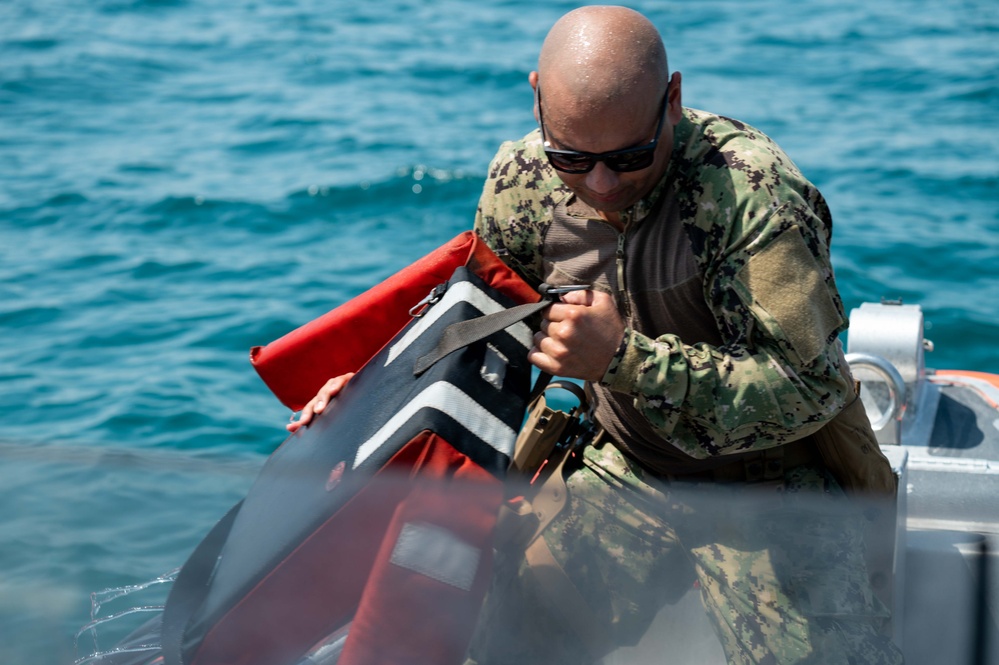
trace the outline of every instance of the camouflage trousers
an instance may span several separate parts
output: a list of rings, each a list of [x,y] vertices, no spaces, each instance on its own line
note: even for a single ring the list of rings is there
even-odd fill
[[[899,664],[903,658],[889,639],[878,632],[890,614],[871,589],[864,560],[861,515],[827,471],[812,464],[784,470],[782,481],[726,484],[666,481],[646,474],[608,442],[600,448],[587,447],[580,463],[567,477],[568,504],[542,535],[550,552],[578,592],[573,600],[546,596],[521,552],[498,551],[496,572],[469,655],[477,665],[581,664],[598,662],[601,656],[558,604],[569,602],[581,603],[606,632],[608,649],[638,643],[663,605],[675,602],[697,584],[707,614],[730,664],[810,663]]]

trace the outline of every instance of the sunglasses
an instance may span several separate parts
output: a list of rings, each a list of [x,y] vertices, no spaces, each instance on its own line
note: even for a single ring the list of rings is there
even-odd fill
[[[553,149],[546,137],[542,107],[540,85],[537,89],[539,121],[545,152],[551,165],[558,171],[573,174],[581,174],[590,172],[598,162],[603,162],[607,167],[616,172],[631,172],[648,168],[654,161],[656,148],[664,123],[668,100],[669,82],[660,107],[659,119],[654,138],[650,143],[641,146],[600,153],[592,153],[580,151]]]

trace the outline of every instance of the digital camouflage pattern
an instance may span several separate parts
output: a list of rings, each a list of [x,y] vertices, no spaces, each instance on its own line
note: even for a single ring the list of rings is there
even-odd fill
[[[698,581],[703,602],[730,664],[849,663],[856,665],[899,665],[902,655],[879,630],[889,613],[870,590],[862,560],[861,522],[856,504],[848,501],[834,479],[823,469],[807,465],[787,469],[782,480],[752,486],[734,484],[666,482],[652,477],[610,445],[586,448],[581,467],[568,477],[570,504],[543,535],[552,553],[616,645],[633,645],[644,635],[663,604],[676,601]],[[470,655],[477,665],[582,665],[597,659],[565,624],[566,615],[551,598],[541,597],[530,567],[512,552],[502,557]],[[670,639],[684,639],[680,634],[663,639],[666,650]]]
[[[627,233],[641,224],[660,196],[675,199],[703,279],[704,296],[723,339],[723,345],[687,345],[674,334],[639,330],[628,320],[625,339],[600,384],[617,398],[631,400],[662,437],[694,459],[761,449],[796,440],[816,430],[841,410],[850,389],[836,336],[847,327],[843,305],[835,285],[829,255],[831,217],[825,201],[778,146],[762,133],[737,121],[686,108],[676,129],[674,148],[666,175],[652,193],[623,214]],[[538,130],[518,141],[503,144],[491,165],[474,226],[487,243],[530,283],[542,282],[545,237],[556,205],[573,197],[545,159]]]
[[[643,329],[631,318],[620,348],[597,389],[633,404],[668,444],[696,459],[775,447],[813,434],[840,412],[853,391],[837,337],[847,324],[830,261],[831,215],[823,198],[768,136],[737,121],[685,108],[666,175],[648,197],[623,214],[626,235],[643,224],[664,196],[675,201],[702,278],[704,296],[723,343],[687,345],[676,335]],[[827,469],[812,465],[785,468],[781,482],[724,485],[720,496],[695,483],[666,482],[610,444],[585,450],[582,463],[567,478],[569,504],[542,535],[549,548],[615,644],[631,644],[643,635],[660,607],[682,595],[698,579],[703,602],[731,663],[901,663],[901,654],[877,631],[888,614],[868,584],[861,533],[864,523]],[[538,130],[520,140],[503,144],[491,164],[474,227],[496,253],[535,286],[545,279],[545,241],[556,207],[574,198],[545,158]],[[521,552],[500,552],[497,572],[470,655],[480,665],[507,663],[586,663],[595,660],[558,611],[558,599],[542,597]],[[762,505],[749,497],[766,497]]]

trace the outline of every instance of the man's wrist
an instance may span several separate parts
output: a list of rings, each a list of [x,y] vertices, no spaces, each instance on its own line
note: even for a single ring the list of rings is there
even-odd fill
[[[638,366],[641,362],[641,355],[635,347],[634,340],[635,332],[630,328],[626,328],[618,348],[599,382],[616,392],[633,393],[635,388],[635,378],[637,374]]]

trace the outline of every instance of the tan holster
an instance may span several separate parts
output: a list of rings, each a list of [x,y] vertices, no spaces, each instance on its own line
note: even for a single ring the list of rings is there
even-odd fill
[[[575,410],[571,413],[549,408],[542,393],[531,405],[528,417],[517,439],[509,474],[523,481],[521,495],[507,501],[501,509],[496,530],[497,547],[522,551],[535,581],[548,598],[558,599],[553,608],[566,626],[584,643],[594,658],[599,659],[614,647],[608,627],[600,624],[541,536],[551,522],[567,506],[566,465],[575,455],[582,455],[582,445],[598,444],[603,432],[580,417]],[[585,404],[581,403],[579,411],[584,410]]]
[[[509,472],[515,482],[520,481],[521,495],[507,501],[501,509],[497,526],[496,546],[527,548],[566,506],[566,493],[564,466],[571,453],[572,447],[567,440],[573,437],[580,424],[579,416],[549,407],[542,393],[531,403],[527,419],[517,438]]]

